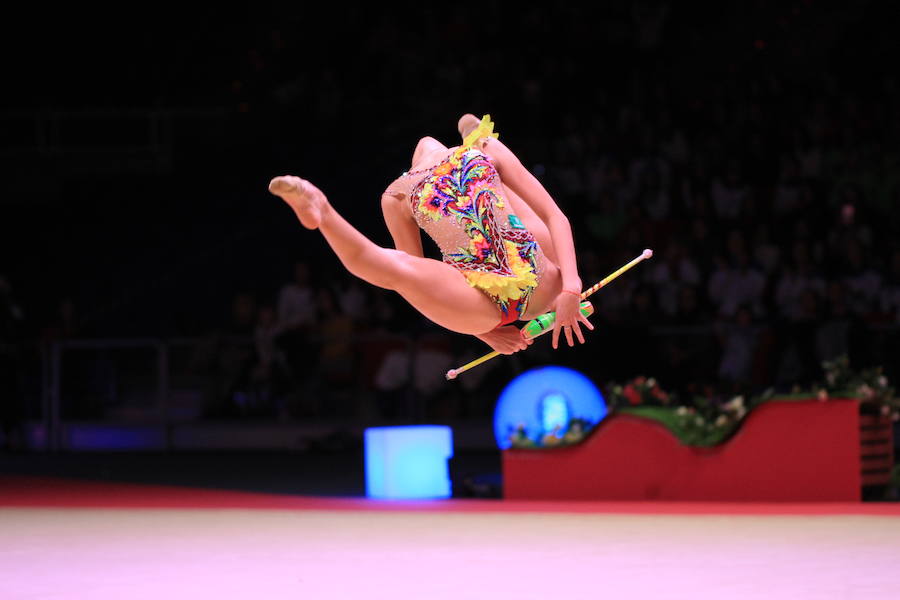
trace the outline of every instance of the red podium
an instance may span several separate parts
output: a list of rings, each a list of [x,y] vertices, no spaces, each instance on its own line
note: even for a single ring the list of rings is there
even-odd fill
[[[860,424],[858,401],[849,399],[831,399],[826,401],[771,401],[754,409],[733,437],[716,447],[700,448],[685,446],[661,424],[647,419],[625,415],[615,415],[603,421],[583,443],[574,446],[536,450],[512,449],[503,452],[504,495],[508,499],[579,500],[782,501],[858,501],[861,497]]]

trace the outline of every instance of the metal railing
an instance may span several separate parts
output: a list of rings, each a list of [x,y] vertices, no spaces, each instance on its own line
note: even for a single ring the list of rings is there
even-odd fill
[[[67,350],[117,350],[150,348],[156,352],[157,395],[158,407],[164,429],[169,432],[168,392],[169,388],[169,343],[155,339],[104,339],[100,340],[72,340],[53,343],[49,349],[49,361],[45,363],[47,370],[45,381],[47,388],[45,392],[44,421],[48,436],[49,448],[54,451],[59,449],[61,444],[62,414],[63,353]]]
[[[153,425],[163,429],[166,449],[172,448],[172,426],[185,423],[185,417],[173,416],[173,356],[180,349],[187,349],[190,354],[202,353],[198,349],[224,343],[232,348],[240,346],[252,353],[253,339],[234,336],[218,336],[206,338],[183,338],[85,339],[58,341],[43,346],[41,352],[41,421],[45,430],[46,449],[56,451],[65,448],[64,432],[68,423],[87,420],[96,421],[98,417],[71,416],[73,404],[77,404],[77,393],[67,393],[67,381],[78,377],[76,364],[78,354],[91,353],[96,355],[81,363],[82,368],[111,363],[112,367],[102,370],[100,385],[80,393],[95,405],[102,400],[107,410],[99,419],[106,424]],[[179,373],[183,374],[182,380],[192,380],[199,405],[207,401],[204,390],[218,375],[192,373],[192,368],[179,365],[174,378],[177,383]],[[354,346],[367,341],[388,341],[401,344],[410,356],[415,352],[416,340],[399,336],[355,335],[352,341]],[[120,394],[119,385],[126,379],[142,379],[147,388],[147,375],[152,372],[150,389],[140,389],[137,394]],[[123,356],[137,351],[144,354],[139,367],[122,376],[119,362]],[[142,399],[137,409],[138,418],[124,419],[110,416],[111,409],[120,409],[134,403],[135,396]],[[422,407],[411,403],[406,407],[405,416],[411,419],[422,419]],[[411,373],[399,394],[407,394],[412,378]],[[217,363],[218,353],[212,349],[210,362]],[[312,341],[322,342],[322,338],[310,337]],[[231,399],[216,398],[224,403]],[[230,375],[218,373],[219,378]],[[106,396],[98,400],[97,394]],[[146,403],[148,396],[153,402]]]

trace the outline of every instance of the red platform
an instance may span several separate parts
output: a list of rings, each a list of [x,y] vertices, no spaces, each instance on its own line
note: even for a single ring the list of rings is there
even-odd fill
[[[587,440],[577,446],[540,450],[508,450],[503,453],[504,496],[508,499],[556,500],[657,500],[783,502],[830,501],[859,501],[861,497],[859,412],[857,400],[832,400],[826,401],[770,402],[754,409],[731,440],[712,448],[696,448],[683,445],[661,424],[639,417],[616,415],[602,422]]]

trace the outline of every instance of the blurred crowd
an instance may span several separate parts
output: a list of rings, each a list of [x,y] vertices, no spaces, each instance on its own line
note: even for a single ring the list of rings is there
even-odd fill
[[[800,86],[774,75],[711,82],[679,103],[678,93],[664,82],[637,88],[608,115],[573,118],[541,167],[544,178],[574,222],[586,280],[593,281],[649,246],[658,254],[636,277],[627,277],[596,297],[601,319],[614,323],[631,321],[642,326],[692,326],[712,324],[717,343],[704,351],[688,341],[643,346],[641,353],[667,364],[666,376],[717,374],[719,381],[760,386],[809,382],[820,375],[819,362],[848,352],[858,362],[891,360],[895,355],[883,348],[874,356],[876,331],[900,322],[900,250],[895,206],[900,205],[900,156],[894,144],[900,123],[900,95],[896,80],[885,76],[872,97],[832,88],[826,77]]]
[[[293,266],[293,278],[280,286],[271,303],[261,302],[254,293],[240,292],[233,298],[230,323],[205,337],[191,357],[189,369],[209,375],[205,406],[206,417],[257,416],[297,419],[319,418],[402,419],[440,416],[448,418],[485,415],[491,406],[480,396],[465,398],[483,381],[490,370],[449,391],[443,383],[446,371],[458,360],[469,360],[488,348],[473,338],[452,334],[427,321],[392,292],[374,288],[336,269],[312,274],[309,262],[300,259]]]
[[[900,376],[900,149],[900,79],[881,57],[898,44],[877,3],[746,1],[726,7],[706,2],[684,6],[660,0],[510,9],[502,2],[484,2],[477,20],[464,13],[441,17],[432,6],[393,14],[375,6],[357,5],[341,8],[341,40],[354,40],[354,53],[321,54],[326,33],[310,31],[298,13],[235,41],[218,71],[179,88],[179,71],[159,69],[148,80],[162,102],[227,104],[239,115],[248,146],[273,148],[257,159],[243,155],[241,168],[271,174],[273,158],[304,152],[298,136],[314,151],[302,156],[322,176],[350,221],[369,232],[380,229],[377,202],[356,202],[356,193],[373,197],[407,165],[416,138],[430,133],[451,144],[455,119],[464,112],[491,113],[504,140],[546,186],[572,222],[583,281],[587,287],[649,247],[656,256],[594,296],[597,328],[586,349],[556,355],[536,348],[466,379],[453,393],[436,387],[444,370],[484,349],[478,341],[441,332],[421,319],[395,295],[356,282],[308,235],[291,274],[271,270],[233,295],[229,323],[210,328],[190,363],[208,376],[208,415],[261,414],[287,418],[334,414],[376,416],[409,414],[411,398],[437,396],[447,415],[486,414],[489,395],[513,372],[548,359],[572,364],[604,382],[644,374],[659,378],[667,388],[689,393],[704,385],[734,391],[809,384],[821,376],[820,361],[846,353],[857,366],[883,364],[889,375]],[[378,152],[350,168],[327,155],[334,136],[350,139],[359,130],[377,141]],[[76,336],[78,320],[70,300],[40,333],[46,341]],[[0,353],[22,311],[7,300],[0,318]],[[260,140],[261,131],[274,124],[292,132]],[[423,30],[432,44],[413,43],[408,31]],[[463,52],[458,40],[478,40],[471,52]]]
[[[448,61],[453,40],[477,37],[478,24],[460,16],[429,29],[438,49],[420,52],[401,35],[405,22],[391,15],[350,11],[347,24],[371,18],[363,39],[367,52],[347,65],[326,64],[295,77],[291,64],[304,58],[304,43],[279,30],[260,36],[248,55],[233,95],[247,111],[297,104],[312,110],[316,122],[381,109],[384,140],[433,132],[420,130],[422,121],[451,122],[461,108],[494,113],[501,134],[551,192],[573,223],[584,283],[588,286],[650,246],[657,257],[594,297],[600,326],[591,358],[569,357],[604,380],[647,372],[683,392],[702,384],[745,390],[806,385],[821,377],[821,361],[848,353],[856,365],[883,364],[892,375],[900,375],[895,329],[900,320],[900,217],[894,208],[900,204],[900,79],[879,61],[890,34],[876,7],[867,3],[851,8],[818,2],[746,2],[720,12],[702,3],[690,8],[656,0],[612,4],[600,20],[591,7],[568,7],[552,14],[537,8],[510,15],[497,3],[485,3],[483,19],[509,25],[483,42],[478,53]],[[427,93],[393,95],[384,92],[431,80]],[[555,44],[522,45],[511,32]],[[570,32],[565,38],[552,36],[554,29]],[[406,154],[396,151],[394,161],[401,164]],[[382,99],[386,106],[364,106]]]

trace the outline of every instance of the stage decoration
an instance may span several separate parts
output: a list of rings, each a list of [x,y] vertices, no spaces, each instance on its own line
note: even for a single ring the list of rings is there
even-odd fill
[[[830,397],[851,397],[860,399],[864,409],[872,410],[884,416],[889,416],[895,421],[900,420],[900,399],[894,396],[895,389],[890,386],[882,367],[865,368],[857,372],[851,368],[849,359],[845,354],[833,360],[822,362],[825,381],[815,389],[816,397],[826,402]],[[801,389],[797,393],[804,393]]]
[[[610,414],[626,414],[645,418],[659,422],[667,428],[685,445],[699,447],[717,446],[735,433],[748,414],[757,407],[769,401],[800,401],[814,399],[825,402],[832,398],[855,398],[861,402],[861,412],[889,417],[895,421],[900,420],[900,404],[881,367],[866,368],[859,371],[853,370],[846,355],[822,363],[824,380],[808,388],[794,387],[790,393],[776,393],[772,388],[756,396],[735,395],[730,397],[716,396],[711,388],[682,401],[673,393],[666,391],[655,378],[641,375],[621,384],[613,382],[608,385],[605,396]],[[578,443],[594,428],[590,422],[577,422],[573,419],[562,431],[575,431],[566,442],[563,436],[536,436],[522,429],[514,431],[510,438],[514,448],[542,448]]]
[[[367,497],[374,499],[430,499],[447,498],[451,496],[451,486],[447,460],[453,456],[452,430],[447,426],[415,426],[379,427],[366,429],[364,434],[366,490]]]
[[[734,431],[749,411],[748,404],[743,396],[736,396],[723,401],[711,396],[696,395],[686,403],[679,403],[677,395],[664,390],[655,378],[639,376],[623,384],[611,384],[607,395],[611,411],[642,417],[657,421],[667,427],[683,444],[691,446],[712,446],[722,442]]]
[[[514,379],[502,392],[495,409],[494,424],[495,438],[500,449],[517,448],[542,448],[566,446],[580,442],[594,426],[606,416],[607,412],[605,401],[601,392],[589,379],[579,372],[563,367],[549,366],[528,371]]]

